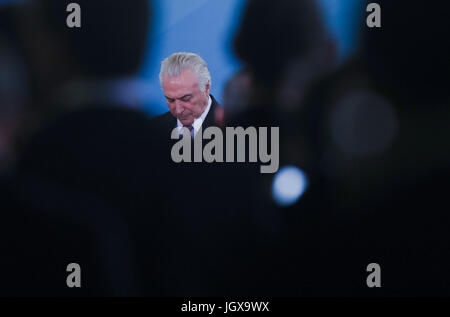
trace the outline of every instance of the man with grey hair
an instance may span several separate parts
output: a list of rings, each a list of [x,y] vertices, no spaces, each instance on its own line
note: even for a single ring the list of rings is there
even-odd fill
[[[177,127],[181,135],[184,126],[191,132],[193,138],[201,128],[205,129],[216,124],[214,118],[216,109],[219,105],[213,96],[209,94],[211,83],[211,76],[206,63],[199,55],[192,53],[180,52],[173,54],[162,61],[160,73],[160,82],[170,111],[154,119],[166,130],[169,138],[172,130]]]

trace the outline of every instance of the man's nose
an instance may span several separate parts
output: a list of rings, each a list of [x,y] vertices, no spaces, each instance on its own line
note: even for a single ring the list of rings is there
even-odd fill
[[[181,114],[184,110],[184,108],[182,104],[179,100],[176,100],[175,102],[175,106],[176,112],[177,114]]]

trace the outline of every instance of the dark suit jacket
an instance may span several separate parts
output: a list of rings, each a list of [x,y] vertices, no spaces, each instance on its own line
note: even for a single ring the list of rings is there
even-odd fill
[[[172,131],[177,125],[177,119],[176,119],[169,111],[152,119],[154,125],[162,132],[164,136],[167,135],[168,139],[170,139],[170,135]],[[216,99],[211,95],[212,102],[211,107],[202,125],[203,130],[208,127],[216,125],[214,116],[216,108],[220,106]]]

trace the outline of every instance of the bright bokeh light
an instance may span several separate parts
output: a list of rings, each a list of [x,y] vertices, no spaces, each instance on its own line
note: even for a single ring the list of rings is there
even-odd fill
[[[307,178],[303,171],[298,168],[294,166],[285,166],[278,171],[274,178],[272,186],[272,192],[273,198],[278,205],[283,206],[288,206],[296,203],[305,191],[308,185]]]

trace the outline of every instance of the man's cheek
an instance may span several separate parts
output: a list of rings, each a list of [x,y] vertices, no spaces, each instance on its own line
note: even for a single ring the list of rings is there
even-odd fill
[[[201,104],[200,106],[198,102],[190,102],[187,107],[189,107],[189,108],[191,112],[195,112],[195,113],[199,111],[201,108]]]
[[[191,104],[187,103],[184,103],[183,106],[185,110],[186,111],[190,113],[191,113],[195,110],[194,109]]]

